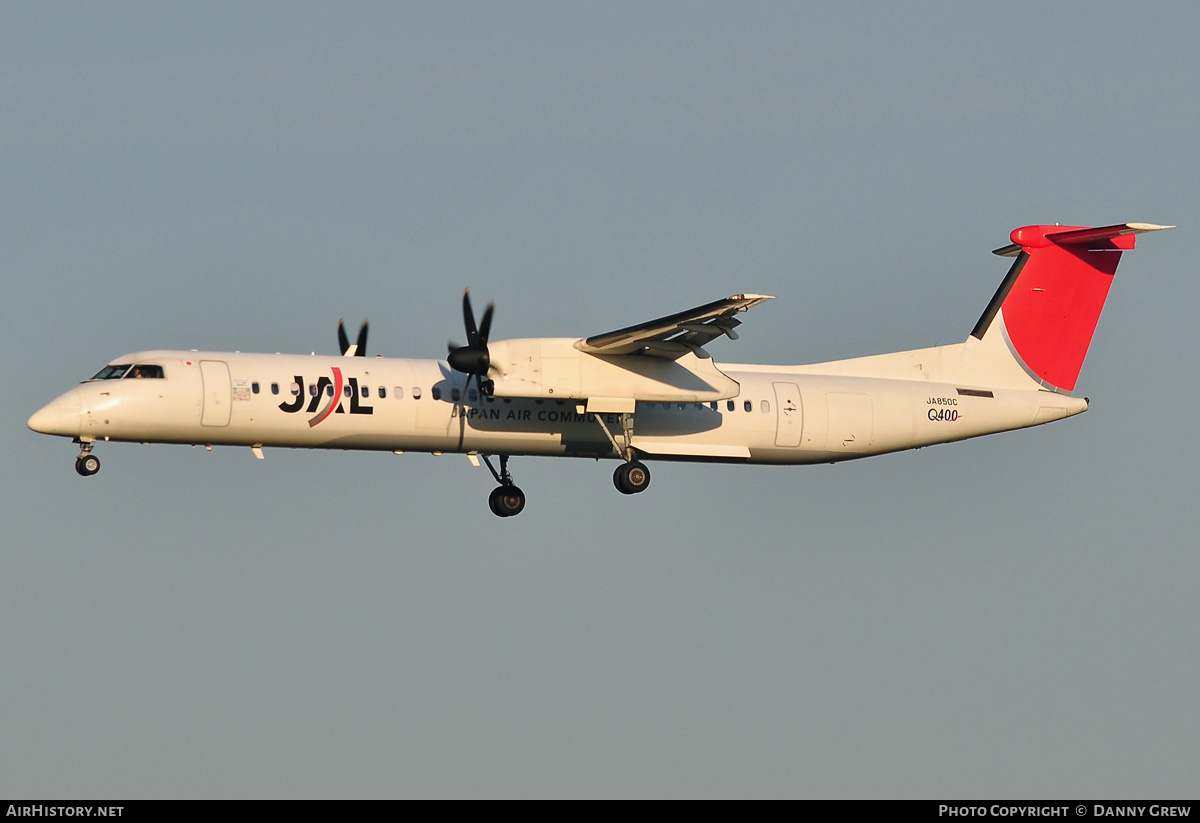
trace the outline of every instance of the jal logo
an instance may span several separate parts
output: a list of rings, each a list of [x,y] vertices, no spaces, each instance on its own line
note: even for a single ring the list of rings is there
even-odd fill
[[[358,379],[354,377],[344,378],[340,367],[331,367],[332,377],[321,376],[314,385],[310,383],[309,398],[306,403],[303,388],[306,384],[303,375],[295,375],[293,385],[294,399],[289,403],[281,403],[278,407],[282,412],[293,413],[305,412],[313,416],[308,421],[309,428],[314,427],[327,419],[330,415],[347,413],[344,403],[345,398],[350,400],[348,414],[373,415],[373,407],[362,402]]]

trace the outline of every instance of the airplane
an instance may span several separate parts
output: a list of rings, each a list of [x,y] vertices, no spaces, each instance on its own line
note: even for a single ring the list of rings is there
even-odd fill
[[[518,515],[527,501],[507,465],[512,456],[558,456],[619,460],[613,483],[624,495],[642,493],[651,482],[647,461],[686,461],[763,464],[834,463],[1049,423],[1088,410],[1089,400],[1072,394],[1122,252],[1134,249],[1136,235],[1175,227],[1128,222],[1104,227],[1033,225],[1012,230],[1009,244],[993,252],[1014,259],[1008,273],[963,343],[806,365],[716,364],[704,347],[721,336],[737,340],[738,315],[774,298],[742,293],[661,318],[584,338],[531,338],[490,341],[494,304],[489,304],[477,325],[468,291],[462,301],[467,344],[450,346],[444,360],[366,358],[367,323],[352,344],[339,322],[340,357],[159,350],[125,354],[33,414],[27,425],[36,432],[71,438],[80,448],[75,470],[85,478],[99,472],[96,443],[113,441],[249,447],[259,460],[270,447],[465,454],[476,467],[482,460],[498,483],[489,496],[489,509],[500,518]]]

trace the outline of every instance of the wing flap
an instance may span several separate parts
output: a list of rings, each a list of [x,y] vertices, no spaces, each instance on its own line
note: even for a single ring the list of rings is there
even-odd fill
[[[734,328],[742,323],[733,316],[773,298],[765,295],[739,294],[658,319],[589,337],[575,343],[575,348],[590,354],[619,355],[641,353],[675,358],[697,346],[702,346],[722,335],[737,339]]]

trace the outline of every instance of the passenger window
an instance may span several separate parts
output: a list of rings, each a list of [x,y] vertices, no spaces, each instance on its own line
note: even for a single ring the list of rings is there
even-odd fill
[[[274,395],[278,395],[280,391],[279,385],[276,381],[271,384],[271,393]]]
[[[326,395],[330,397],[334,397],[334,387],[331,383],[326,385]]]
[[[364,384],[361,388],[361,395],[364,399],[369,397],[369,387]]]
[[[477,399],[477,393],[475,389],[468,389],[468,400],[471,402],[475,402]]]
[[[735,411],[735,401],[731,399],[727,401],[727,410],[731,412]]]
[[[317,396],[317,388],[316,384],[309,384],[309,392],[310,396]]]
[[[435,400],[441,400],[441,392],[440,388],[436,386],[432,388],[432,398]]]
[[[457,388],[451,388],[451,396],[452,400],[456,402],[461,399],[461,391]]]
[[[296,397],[300,396],[302,389],[301,385],[297,382],[293,382],[290,387],[290,392],[292,396]]]
[[[385,387],[381,386],[378,390],[378,395],[380,399],[385,399],[387,395]]]
[[[770,413],[770,402],[764,399],[761,403],[761,409],[763,413]]]
[[[421,397],[421,389],[418,387],[414,387],[412,390],[413,398],[419,400]]]
[[[343,393],[346,398],[352,398],[352,390],[350,386],[346,385],[343,389]]]
[[[743,405],[746,412],[751,412],[753,407],[752,404],[752,400],[745,400]]]
[[[253,394],[260,394],[260,384],[257,382],[252,382],[251,387]]]
[[[717,403],[716,401],[712,401],[709,405],[711,411],[717,411]]]

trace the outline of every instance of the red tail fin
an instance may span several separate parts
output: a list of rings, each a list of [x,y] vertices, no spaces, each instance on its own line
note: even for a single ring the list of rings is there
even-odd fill
[[[992,333],[1002,332],[1014,356],[1031,375],[1050,388],[1071,392],[1074,388],[1123,250],[1134,249],[1136,234],[1172,227],[1134,223],[1096,228],[1056,226],[1026,226],[1011,232],[1012,245],[995,250],[996,254],[1018,258],[971,335],[982,339],[998,315],[1001,321]]]

